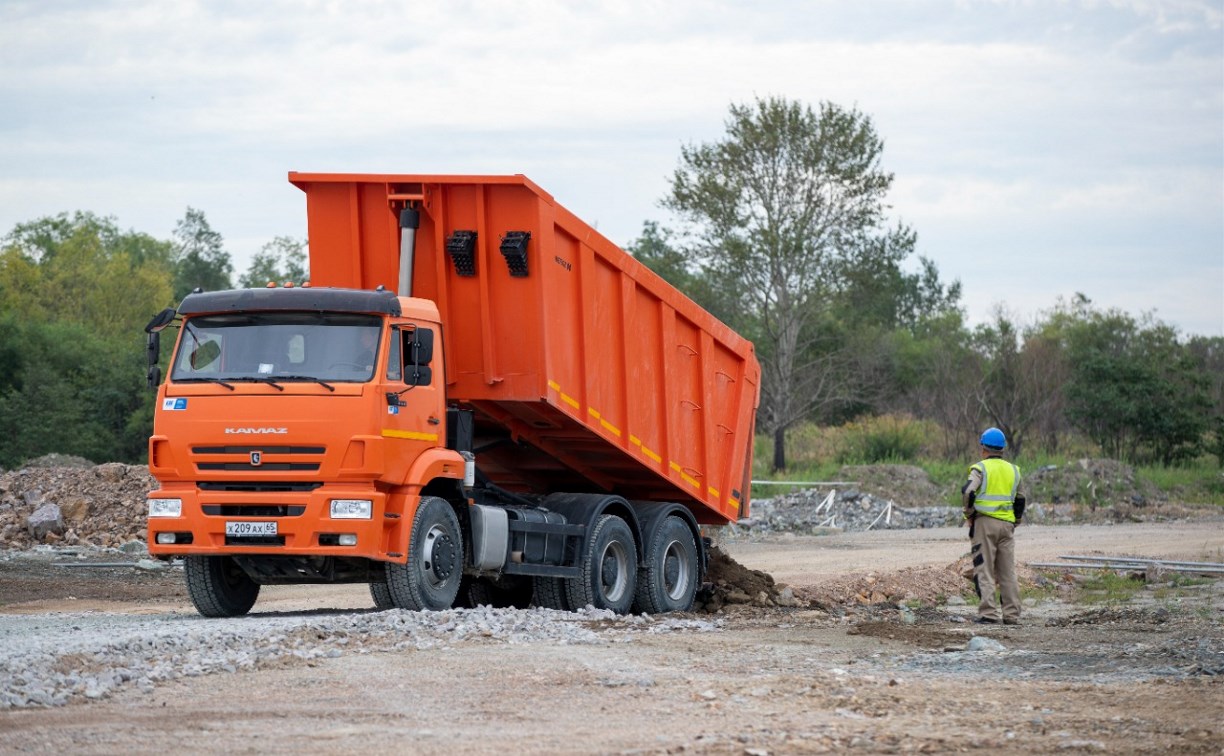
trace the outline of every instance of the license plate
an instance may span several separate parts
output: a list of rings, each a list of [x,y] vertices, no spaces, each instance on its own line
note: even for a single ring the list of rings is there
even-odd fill
[[[240,522],[226,522],[226,535],[233,537],[257,537],[276,536],[278,532],[276,521],[263,522],[242,521]]]

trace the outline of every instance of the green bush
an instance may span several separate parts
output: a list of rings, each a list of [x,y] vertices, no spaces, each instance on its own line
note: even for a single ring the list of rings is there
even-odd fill
[[[842,442],[836,458],[843,464],[871,464],[885,462],[909,462],[924,456],[926,440],[934,435],[933,424],[903,416],[886,415],[865,418],[843,426]]]

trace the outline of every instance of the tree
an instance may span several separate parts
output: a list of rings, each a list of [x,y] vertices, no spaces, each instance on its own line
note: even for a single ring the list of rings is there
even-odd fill
[[[779,98],[766,98],[749,105],[732,105],[722,141],[684,147],[664,205],[690,224],[689,259],[716,290],[733,300],[728,309],[737,316],[730,324],[755,341],[762,368],[761,428],[774,437],[774,470],[786,467],[785,431],[798,420],[848,401],[853,394],[853,358],[835,315],[835,301],[864,264],[877,264],[882,256],[899,261],[911,252],[916,238],[907,227],[884,227],[885,196],[894,177],[879,167],[883,145],[868,115],[825,102],[816,110]]]
[[[195,288],[199,287],[205,290],[222,290],[231,288],[232,263],[230,254],[224,250],[222,235],[212,229],[202,211],[188,207],[183,219],[177,223],[174,232],[174,296],[176,301],[180,301]]]
[[[1070,420],[1114,458],[1140,461],[1153,460],[1169,466],[1200,454],[1210,412],[1209,382],[1190,349],[1179,341],[1176,330],[1147,316],[1140,320],[1117,310],[1096,311],[1085,296],[1079,294],[1070,306],[1061,307],[1052,314],[1047,329],[1062,340],[1072,371],[1067,387],[1067,415]]]
[[[299,284],[308,280],[306,242],[287,236],[278,236],[265,245],[254,256],[247,272],[239,279],[240,287],[255,288],[264,286],[269,282],[282,282],[291,281]]]
[[[1064,410],[1063,387],[1068,378],[1069,368],[1061,349],[1055,341],[1037,332],[1022,334],[1004,312],[998,311],[993,322],[979,327],[974,335],[975,345],[984,358],[984,370],[974,393],[977,401],[989,422],[1003,431],[1014,454],[1019,454],[1031,432],[1045,433],[1048,450],[1057,444],[1049,443],[1057,438],[1057,420]]]
[[[88,326],[96,335],[132,337],[152,314],[170,302],[170,244],[133,231],[120,232],[113,219],[80,212],[44,218],[16,226],[4,239],[4,248],[0,255],[0,312],[10,312],[38,322],[70,322]]]

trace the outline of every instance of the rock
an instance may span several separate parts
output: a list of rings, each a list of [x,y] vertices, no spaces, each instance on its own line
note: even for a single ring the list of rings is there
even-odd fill
[[[957,595],[952,595],[947,598],[946,602],[945,602],[947,606],[965,606],[966,602],[961,596]]]
[[[31,537],[37,541],[43,541],[49,534],[53,534],[58,538],[66,529],[60,508],[54,504],[47,504],[38,508],[27,518],[26,527]]]
[[[740,590],[733,590],[726,594],[726,602],[732,604],[748,604],[752,602],[752,597]]]
[[[136,569],[152,572],[165,570],[169,567],[168,563],[159,560],[149,559],[140,559],[135,565]]]
[[[122,544],[119,548],[120,551],[126,554],[136,555],[141,554],[147,554],[147,549],[146,544],[142,541],[137,539],[133,539]]]
[[[128,466],[120,463],[107,463],[96,466],[94,469],[96,475],[103,480],[114,483],[122,481],[126,474]]]
[[[1007,650],[1005,646],[998,641],[990,638],[978,636],[972,636],[966,645],[966,650],[976,652],[1002,652]]]
[[[794,594],[793,590],[788,586],[780,590],[775,602],[778,606],[785,607],[797,607],[802,606],[802,602],[797,599]]]
[[[86,498],[78,496],[76,497],[69,497],[61,503],[61,509],[64,520],[68,523],[76,524],[84,521],[89,514],[90,506],[90,501]]]

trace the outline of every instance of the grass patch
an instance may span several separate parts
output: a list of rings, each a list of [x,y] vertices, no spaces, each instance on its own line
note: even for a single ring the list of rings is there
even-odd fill
[[[1113,605],[1129,603],[1144,586],[1144,581],[1109,570],[1103,570],[1094,574],[1078,586],[1077,602],[1088,604],[1104,604]]]
[[[1134,468],[1137,482],[1145,483],[1159,491],[1171,500],[1189,503],[1200,503],[1224,506],[1224,474],[1214,462],[1206,458],[1202,458],[1191,464],[1175,467],[1146,466]]]

